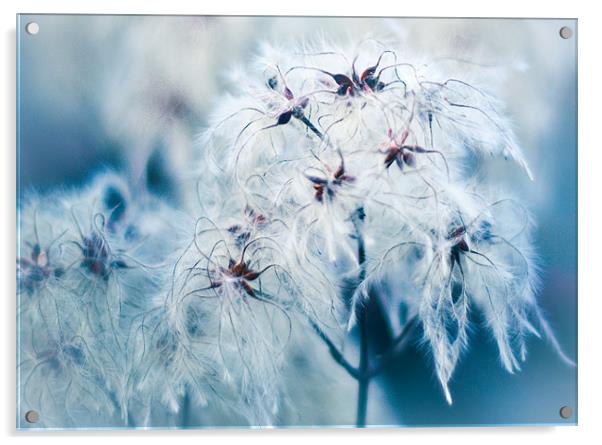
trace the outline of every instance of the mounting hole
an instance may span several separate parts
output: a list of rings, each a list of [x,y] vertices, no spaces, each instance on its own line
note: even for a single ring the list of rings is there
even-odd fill
[[[571,407],[567,406],[562,406],[559,412],[561,418],[566,419],[572,417],[573,411]]]
[[[39,420],[39,413],[36,411],[32,410],[25,412],[25,420],[29,423],[37,423]]]
[[[27,33],[31,35],[35,35],[38,34],[40,28],[37,22],[30,22],[26,24],[25,29]]]
[[[573,34],[573,30],[569,27],[566,27],[566,26],[560,29],[559,33],[562,39],[567,39],[571,38]]]

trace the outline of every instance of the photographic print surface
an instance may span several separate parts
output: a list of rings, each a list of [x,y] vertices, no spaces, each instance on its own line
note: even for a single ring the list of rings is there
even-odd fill
[[[17,428],[22,429],[293,427],[376,427],[577,424],[577,383],[577,21],[568,19],[506,19],[21,15],[17,19]]]

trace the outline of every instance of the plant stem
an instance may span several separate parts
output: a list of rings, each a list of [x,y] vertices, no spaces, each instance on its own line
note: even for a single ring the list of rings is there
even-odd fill
[[[376,365],[373,366],[362,376],[369,379],[379,374],[398,354],[399,354],[408,346],[412,339],[412,335],[416,329],[418,324],[418,320],[416,316],[414,316],[405,324],[403,329],[399,336],[394,339],[388,348],[380,357]]]
[[[368,355],[367,311],[366,306],[362,306],[358,315],[358,324],[360,340],[360,348],[359,369],[356,425],[358,428],[362,428],[366,426],[366,420],[369,384],[372,377],[368,373],[369,364]]]
[[[308,128],[310,130],[320,139],[323,140],[324,136],[315,126],[308,118],[303,115],[297,118],[302,121]]]
[[[333,359],[342,367],[358,382],[358,388],[356,418],[356,426],[363,429],[366,425],[368,398],[371,379],[379,374],[391,361],[395,356],[409,344],[411,336],[417,325],[417,318],[413,317],[407,322],[399,336],[393,340],[388,349],[372,368],[370,365],[369,354],[368,306],[362,302],[354,302],[357,306],[357,322],[360,343],[359,364],[357,368],[350,364],[335,344],[321,328],[317,322],[308,316],[308,321],[313,329],[322,341],[326,344]],[[351,218],[355,231],[355,238],[357,242],[357,256],[359,267],[356,290],[366,278],[366,255],[364,239],[361,232],[361,226],[365,217],[364,210],[360,207],[354,213]]]
[[[329,338],[315,321],[309,318],[309,322],[313,329],[320,338],[328,347],[330,353],[334,360],[350,374],[354,379],[359,380],[360,376],[359,371],[345,359],[342,352],[337,348],[333,341]]]
[[[360,341],[358,390],[356,420],[356,426],[360,428],[365,427],[366,423],[368,392],[371,377],[367,375],[369,367],[368,332],[367,305],[360,303],[358,306],[358,326]],[[358,286],[365,280],[366,272],[366,255],[364,239],[360,229],[365,216],[364,209],[360,206],[352,217],[355,230],[355,235],[357,242],[357,246],[358,262],[360,269],[358,276]]]
[[[179,427],[184,427],[189,426],[190,422],[191,401],[188,388],[187,388],[181,400],[180,420]]]

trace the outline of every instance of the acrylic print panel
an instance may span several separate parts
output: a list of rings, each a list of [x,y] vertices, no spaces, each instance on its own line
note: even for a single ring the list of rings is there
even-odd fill
[[[576,98],[576,20],[457,19],[22,15],[18,17],[18,425],[19,429],[396,426],[575,424],[577,419]]]

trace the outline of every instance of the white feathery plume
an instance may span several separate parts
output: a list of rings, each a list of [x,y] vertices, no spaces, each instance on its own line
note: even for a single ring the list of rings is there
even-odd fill
[[[145,200],[141,195],[137,201],[132,200],[129,186],[117,175],[108,172],[99,176],[86,191],[28,198],[21,209],[20,254],[18,265],[21,317],[28,316],[28,323],[21,322],[20,340],[29,356],[19,364],[29,384],[23,386],[23,401],[30,407],[46,412],[60,411],[62,406],[75,406],[72,413],[68,408],[64,419],[70,424],[79,425],[92,414],[99,422],[108,421],[127,422],[128,417],[126,379],[129,368],[127,341],[134,315],[150,301],[149,295],[157,291],[154,269],[160,267],[162,243],[171,241],[169,236],[162,235],[169,223],[162,204]],[[47,373],[53,377],[52,383],[40,377]],[[153,217],[155,228],[147,223]]]
[[[303,44],[299,50],[264,45],[255,62],[232,72],[233,87],[219,101],[200,140],[195,203],[186,203],[186,215],[130,185],[118,175],[105,172],[86,190],[31,199],[22,206],[18,268],[21,315],[29,318],[19,335],[27,356],[20,366],[34,384],[22,391],[26,405],[50,413],[62,403],[79,407],[65,416],[74,424],[86,414],[99,413],[101,421],[151,425],[160,415],[185,416],[186,404],[256,425],[277,424],[283,407],[290,407],[285,384],[292,360],[307,341],[291,341],[293,329],[314,330],[336,360],[358,381],[366,378],[342,356],[346,325],[351,330],[369,298],[378,298],[395,335],[417,320],[434,358],[435,370],[448,402],[452,402],[450,379],[469,341],[473,311],[481,312],[496,342],[503,367],[514,373],[526,357],[526,336],[544,333],[567,361],[536,303],[539,275],[529,214],[517,200],[507,198],[477,172],[490,156],[509,158],[533,178],[502,107],[471,72],[467,79],[447,78],[435,63],[411,63],[392,45],[370,38],[344,49],[325,43]],[[35,376],[43,372],[52,374],[52,386]],[[41,339],[33,334],[40,328],[49,334]]]
[[[335,288],[342,274],[357,274],[358,267],[368,269],[363,283],[357,287],[351,305],[350,322],[353,326],[356,305],[369,296],[369,290],[402,271],[408,295],[398,297],[399,303],[410,304],[409,314],[420,318],[425,338],[433,350],[438,377],[451,404],[448,383],[463,350],[467,346],[472,306],[484,313],[498,345],[503,366],[510,371],[519,368],[516,356],[525,357],[524,335],[536,332],[530,320],[538,319],[535,295],[538,274],[527,227],[516,240],[485,233],[482,227],[528,226],[526,213],[502,211],[500,203],[486,204],[486,178],[477,178],[478,166],[491,155],[511,159],[532,179],[533,175],[516,142],[510,121],[502,114],[502,105],[476,81],[445,77],[434,63],[413,64],[398,57],[397,52],[370,38],[350,51],[320,47],[289,52],[266,46],[251,71],[237,74],[235,90],[229,95],[202,139],[208,162],[214,159],[220,175],[232,176],[243,197],[252,202],[257,196],[286,224],[283,233],[305,270],[314,270]],[[370,248],[367,266],[362,266],[356,248],[359,236]],[[362,211],[361,229],[353,220],[356,211]],[[477,188],[470,185],[475,181],[483,182]]]

